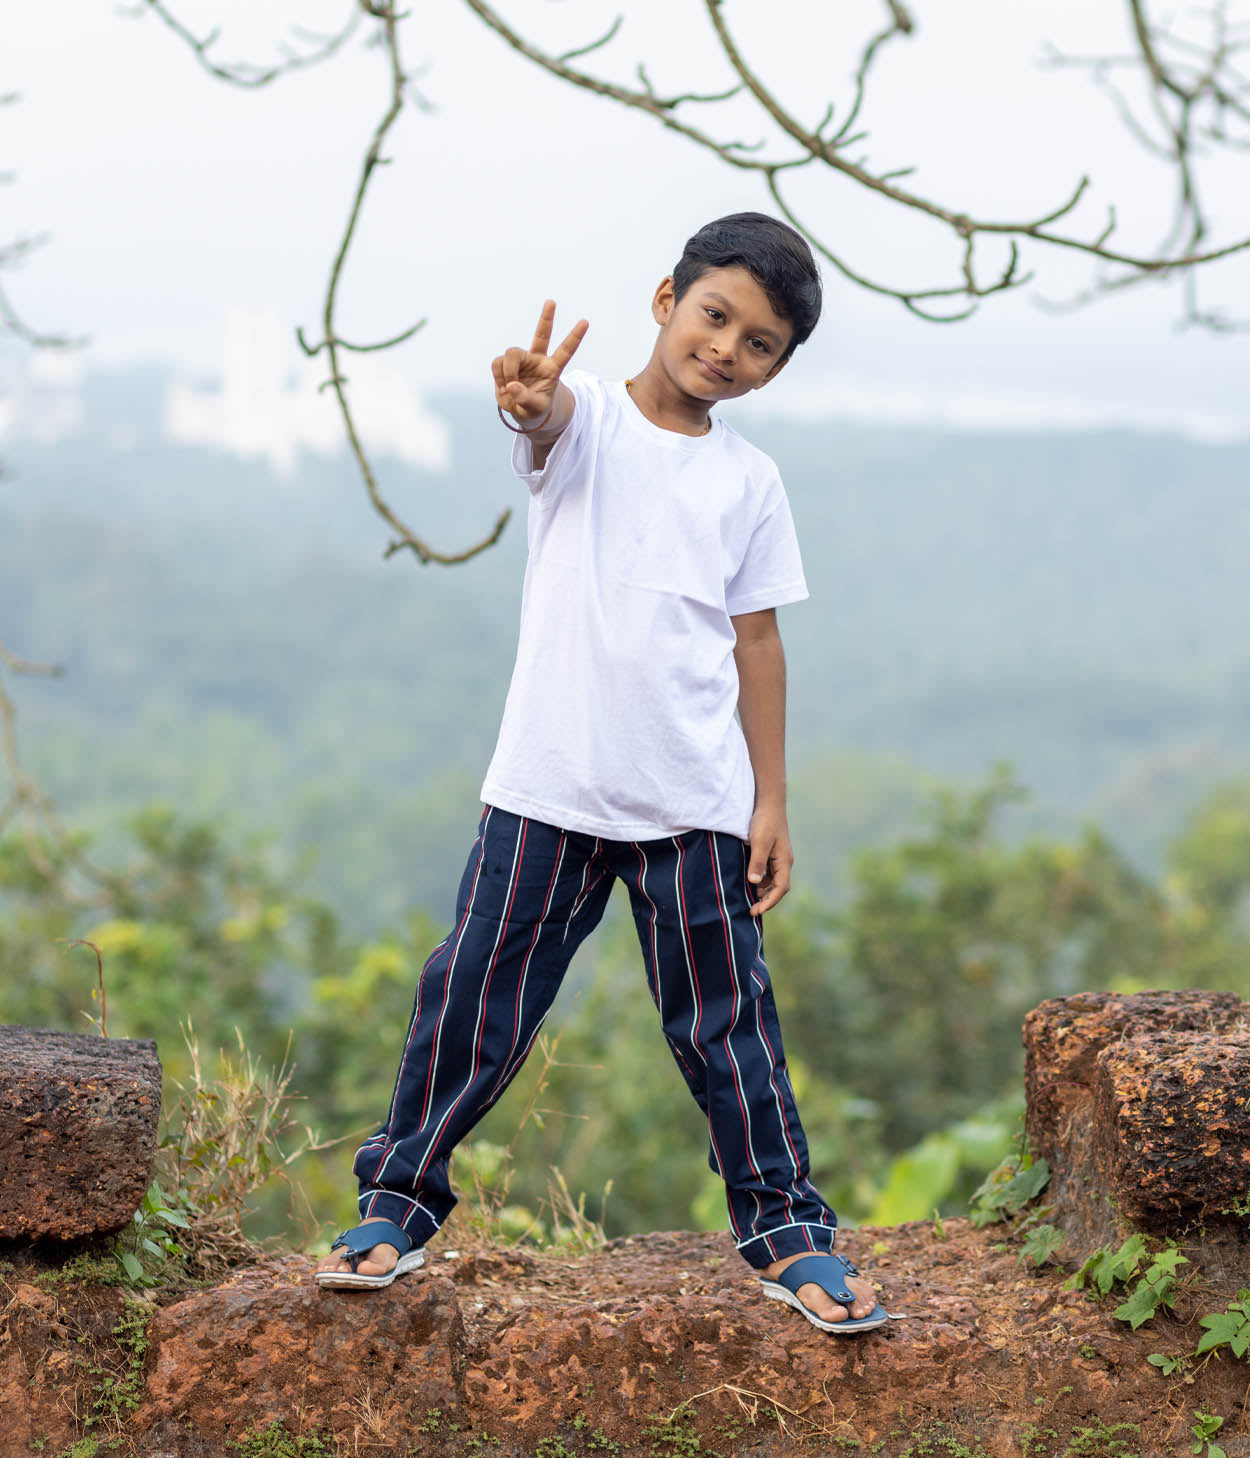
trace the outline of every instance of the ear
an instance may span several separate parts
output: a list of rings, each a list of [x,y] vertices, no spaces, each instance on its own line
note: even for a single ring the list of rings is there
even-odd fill
[[[673,277],[669,275],[662,280],[654,293],[652,303],[652,312],[655,322],[662,327],[668,323],[675,305]]]
[[[791,355],[787,355],[775,363],[766,374],[753,388],[758,389],[762,388],[777,376],[781,371],[789,362],[792,357]]]

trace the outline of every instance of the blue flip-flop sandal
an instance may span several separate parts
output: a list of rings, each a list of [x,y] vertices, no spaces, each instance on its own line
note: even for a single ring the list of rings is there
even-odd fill
[[[374,1220],[340,1233],[331,1247],[331,1253],[341,1250],[351,1265],[351,1271],[317,1271],[314,1279],[319,1286],[346,1289],[385,1287],[392,1283],[397,1277],[424,1264],[423,1249],[415,1248],[412,1239],[401,1227],[387,1220]],[[359,1261],[378,1244],[392,1245],[400,1254],[396,1265],[388,1272],[381,1274],[360,1273],[357,1269]]]
[[[846,1284],[846,1276],[858,1275],[856,1268],[844,1258],[831,1252],[814,1254],[792,1262],[775,1278],[760,1278],[764,1294],[771,1299],[783,1301],[796,1309],[812,1324],[824,1331],[839,1334],[853,1334],[882,1326],[892,1318],[879,1303],[866,1317],[853,1319],[849,1315],[854,1296]],[[836,1301],[847,1308],[849,1317],[839,1322],[829,1322],[816,1315],[797,1295],[799,1287],[808,1283],[817,1284]]]

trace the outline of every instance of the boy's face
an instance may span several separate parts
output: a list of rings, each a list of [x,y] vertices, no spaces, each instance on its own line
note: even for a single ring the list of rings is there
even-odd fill
[[[785,354],[793,333],[791,322],[775,313],[766,293],[747,269],[736,266],[708,271],[693,282],[680,300],[675,302],[671,275],[661,283],[653,298],[653,316],[661,327],[655,355],[674,385],[688,395],[710,403],[740,397],[770,381],[786,363]]]

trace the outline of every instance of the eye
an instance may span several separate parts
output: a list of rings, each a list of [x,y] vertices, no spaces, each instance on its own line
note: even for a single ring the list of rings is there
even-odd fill
[[[758,337],[752,337],[749,342],[752,348],[762,353],[770,353],[770,348],[768,342]]]
[[[710,306],[705,306],[705,311],[710,318],[715,322],[719,322],[723,320],[723,315],[720,310]]]

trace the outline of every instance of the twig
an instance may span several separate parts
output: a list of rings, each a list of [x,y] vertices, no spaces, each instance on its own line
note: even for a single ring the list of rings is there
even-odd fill
[[[220,27],[199,39],[159,0],[140,0],[139,7],[131,14],[142,14],[145,9],[156,14],[166,26],[185,42],[203,68],[216,78],[243,88],[260,88],[287,74],[321,63],[338,51],[352,35],[359,20],[359,11],[353,10],[344,26],[331,36],[318,36],[297,27],[296,33],[313,45],[303,53],[289,51],[280,62],[263,65],[245,61],[224,64],[213,60],[210,53],[221,37]]]
[[[108,1038],[107,1025],[107,1007],[102,962],[102,954],[100,948],[95,942],[85,939],[70,939],[67,943],[68,947],[82,946],[87,947],[94,952],[97,963],[97,994],[100,1007],[99,1026],[102,1038]]]
[[[444,565],[463,563],[495,544],[511,516],[510,508],[499,516],[492,531],[485,538],[458,553],[445,553],[435,550],[400,519],[382,495],[354,418],[347,393],[347,381],[339,362],[340,349],[370,350],[391,347],[416,334],[424,320],[386,342],[372,346],[352,346],[340,338],[335,321],[338,287],[373,172],[383,161],[382,146],[404,103],[405,75],[399,54],[398,21],[394,0],[370,6],[369,13],[382,21],[381,34],[389,62],[390,88],[388,104],[367,148],[345,230],[332,265],[323,307],[321,343],[310,347],[300,333],[300,344],[309,355],[325,350],[329,365],[328,387],[334,392],[354,457],[373,507],[397,534],[383,555],[387,558],[403,550],[411,550],[423,564],[434,562]]]

